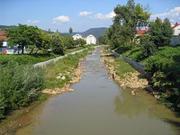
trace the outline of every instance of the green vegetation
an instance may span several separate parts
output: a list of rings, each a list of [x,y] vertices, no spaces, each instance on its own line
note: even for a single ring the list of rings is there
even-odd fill
[[[175,111],[180,112],[180,47],[173,47],[169,45],[173,32],[169,20],[167,19],[162,20],[158,18],[153,22],[150,22],[149,31],[142,36],[137,37],[136,32],[136,28],[140,25],[149,23],[148,21],[150,13],[143,9],[143,7],[139,4],[135,4],[133,0],[128,0],[127,5],[118,5],[114,10],[116,14],[113,25],[106,34],[107,39],[105,40],[111,45],[111,49],[113,49],[118,53],[125,56],[130,58],[133,60],[140,62],[145,65],[145,70],[150,74],[150,78],[148,78],[149,82],[149,85],[153,88],[154,92],[160,96],[160,100],[164,102],[170,108]],[[123,74],[122,72],[118,75]]]
[[[126,73],[130,72],[134,72],[136,70],[134,68],[127,63],[122,60],[121,60],[117,58],[115,59],[115,63],[113,64],[117,65],[115,67],[116,74],[122,78],[123,78]]]
[[[44,54],[48,54],[52,53],[60,55],[64,55],[64,51],[67,49],[70,49],[85,45],[86,43],[87,42],[79,41],[74,41],[72,37],[69,35],[64,36],[58,32],[47,32],[42,30],[37,27],[24,25],[18,24],[20,25],[16,27],[12,27],[12,28],[7,30],[8,35],[9,39],[9,43],[12,45],[14,45],[19,44],[18,49],[21,49],[22,51],[22,55],[24,52],[24,48],[26,48],[27,52],[27,53],[32,54],[40,54],[38,53]]]
[[[24,25],[21,25],[7,29],[9,42],[12,46],[18,43],[18,50],[20,50],[18,55],[1,55],[0,58],[0,116],[0,120],[13,111],[30,105],[34,101],[47,99],[45,98],[47,97],[41,94],[41,90],[47,88],[61,88],[72,79],[72,73],[77,66],[79,59],[86,55],[90,48],[91,47],[87,46],[87,50],[78,54],[71,56],[71,55],[57,62],[57,64],[49,65],[44,69],[33,68],[33,64],[49,60],[49,59],[57,57],[66,53],[76,51],[83,48],[86,48],[85,41],[80,40],[74,41],[72,37],[67,35],[63,36],[57,32],[47,32],[42,30],[37,27]],[[55,78],[61,73],[66,75],[62,81]],[[25,52],[24,48],[26,48],[27,54],[24,54]],[[68,72],[69,74],[64,74]]]
[[[74,71],[74,70],[78,65],[80,59],[87,55],[88,51],[89,50],[86,50],[82,52],[74,55],[70,55],[67,57],[58,61],[57,63],[53,65],[49,65],[45,70],[45,80],[44,87],[47,88],[61,88],[72,79],[72,75]],[[66,77],[63,79],[58,79],[57,77],[61,75]]]
[[[28,106],[29,104],[37,99],[40,93],[40,91],[43,86],[44,79],[43,78],[43,74],[41,70],[32,68],[32,66],[24,65],[20,65],[16,63],[12,62],[10,62],[5,66],[0,67],[1,70],[0,75],[0,119],[13,110],[18,109],[22,107]]]
[[[46,55],[0,55],[0,64],[2,65],[9,64],[7,63],[11,61],[16,62],[21,65],[24,64],[35,64],[41,62],[46,61],[50,59],[55,57],[56,56]]]
[[[14,110],[20,109],[21,107],[25,107],[29,105],[34,101],[40,100],[44,100],[46,97],[41,94],[41,90],[47,88],[60,88],[64,86],[66,84],[72,79],[72,75],[74,70],[77,66],[79,62],[80,58],[82,58],[87,55],[87,53],[93,48],[89,48],[80,53],[74,55],[70,55],[60,60],[55,64],[49,65],[45,68],[43,69],[33,68],[32,64],[32,60],[32,56],[28,56],[30,57],[29,62],[26,58],[26,61],[21,61],[21,57],[23,59],[21,56],[19,60],[15,59],[13,62],[12,60],[7,62],[6,64],[0,65],[0,115],[0,119],[4,119],[7,114]],[[63,79],[57,79],[57,75],[61,74],[66,77],[62,80]],[[33,61],[34,62],[36,62],[36,60]]]

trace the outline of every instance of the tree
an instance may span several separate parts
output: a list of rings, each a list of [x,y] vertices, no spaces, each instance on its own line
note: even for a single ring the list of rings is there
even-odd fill
[[[70,27],[69,30],[69,34],[72,35],[73,31],[72,27]]]
[[[75,47],[79,47],[80,46],[81,47],[85,45],[86,43],[87,42],[83,39],[78,39],[74,41],[74,43]]]
[[[10,42],[15,43],[13,44],[17,44],[21,47],[22,51],[22,54],[24,54],[24,48],[32,45],[36,45],[37,43],[37,41],[39,37],[39,31],[40,31],[37,27],[24,25],[19,24],[19,26],[15,27],[12,28],[8,30],[8,35]]]
[[[136,28],[138,23],[141,22],[145,22],[149,19],[150,15],[140,4],[135,4],[134,0],[128,0],[127,4],[125,5],[118,5],[114,10],[114,11],[116,15],[114,19],[113,24],[109,30],[108,31],[107,36],[113,48],[122,47],[126,47],[132,44],[134,44],[134,40],[136,33]]]
[[[163,21],[159,18],[158,18],[153,22],[151,22],[150,27],[150,34],[152,37],[152,39],[154,43],[157,47],[168,45],[170,44],[171,36],[172,38],[173,31],[171,27],[171,25],[168,19],[166,19]]]
[[[151,39],[151,36],[149,35],[143,35],[145,36],[141,37],[140,42],[142,51],[144,56],[142,57],[146,58],[152,55],[156,52],[157,49],[155,45]]]
[[[51,44],[52,52],[59,55],[64,55],[64,49],[61,38],[59,33],[54,33],[52,36],[51,40]]]
[[[68,49],[75,48],[74,40],[73,40],[72,36],[68,35],[63,36],[61,37],[62,41],[62,43],[65,49]]]

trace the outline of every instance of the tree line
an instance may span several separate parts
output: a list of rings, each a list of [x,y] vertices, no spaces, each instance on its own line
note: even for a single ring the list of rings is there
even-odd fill
[[[68,49],[72,49],[80,46],[84,46],[86,43],[85,41],[79,40],[74,41],[71,35],[62,35],[61,33],[57,32],[55,32],[45,31],[35,26],[31,26],[19,24],[18,26],[11,28],[7,30],[9,42],[11,46],[16,45],[22,50],[22,54],[24,54],[24,48],[27,48],[29,53],[30,54],[39,53],[37,52],[46,53],[44,54],[53,52],[52,53],[60,55],[63,55],[65,50]],[[72,28],[70,28],[70,31],[72,35]]]

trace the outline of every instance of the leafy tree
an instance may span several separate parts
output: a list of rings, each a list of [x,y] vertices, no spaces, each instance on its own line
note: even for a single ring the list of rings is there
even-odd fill
[[[62,43],[65,49],[68,49],[75,48],[74,42],[72,36],[66,35],[67,36],[63,36],[61,37]]]
[[[146,58],[154,54],[156,51],[157,50],[155,44],[152,42],[151,37],[150,35],[143,35],[145,36],[141,37],[141,42],[140,40],[142,52],[144,56],[144,58]]]
[[[8,30],[8,35],[10,39],[10,43],[11,42],[15,44],[17,44],[21,47],[22,51],[22,54],[24,54],[24,48],[29,46],[32,45],[36,45],[37,41],[37,40],[39,37],[39,29],[37,27],[24,25],[18,24],[20,25],[16,27],[12,27],[14,28]]]
[[[122,47],[126,47],[131,44],[134,44],[134,40],[136,33],[136,28],[138,23],[141,22],[146,22],[149,18],[150,14],[139,4],[135,4],[134,0],[128,0],[128,1],[126,5],[118,5],[114,10],[114,11],[116,15],[114,19],[113,25],[111,27],[108,31],[107,36],[110,41],[112,48]]]
[[[158,18],[154,21],[156,22],[151,22],[150,27],[150,34],[152,37],[152,39],[155,44],[156,46],[157,44],[157,47],[168,45],[170,44],[170,40],[172,36],[173,32],[172,27],[171,29],[171,25],[168,19],[166,19],[163,21],[159,18]]]
[[[79,47],[80,46],[81,47],[85,45],[86,43],[86,41],[82,39],[77,39],[79,40],[75,40],[74,43],[75,47]]]
[[[53,53],[60,55],[64,55],[64,49],[61,38],[59,33],[55,33],[52,35],[51,42],[51,48]]]

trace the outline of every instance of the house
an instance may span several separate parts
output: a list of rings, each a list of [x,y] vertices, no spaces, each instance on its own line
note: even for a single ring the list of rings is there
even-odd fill
[[[96,44],[97,40],[95,36],[94,35],[90,35],[86,37],[83,37],[83,36],[79,34],[76,34],[72,36],[74,41],[75,40],[81,39],[85,40],[87,45],[92,44]]]
[[[83,38],[80,34],[76,34],[72,36],[74,40],[83,39]]]
[[[172,35],[176,36],[180,36],[180,23],[177,23],[172,27],[174,31],[174,34]]]
[[[173,32],[174,30],[173,37],[171,39],[171,45],[177,46],[175,45],[180,45],[180,23],[175,23],[177,24],[173,25],[172,26]]]
[[[86,44],[89,44],[87,45],[92,44],[96,44],[97,42],[97,40],[95,36],[94,35],[90,35],[86,37]]]

